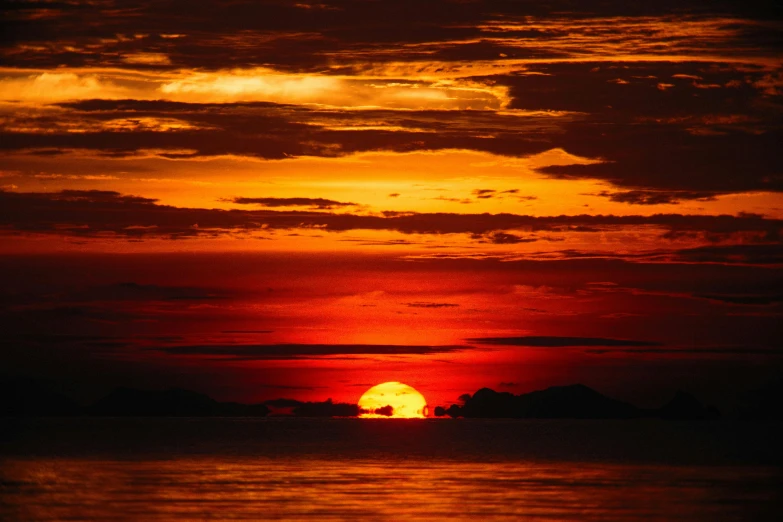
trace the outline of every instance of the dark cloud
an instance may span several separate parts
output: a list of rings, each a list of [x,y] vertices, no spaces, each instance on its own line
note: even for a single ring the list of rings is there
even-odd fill
[[[106,301],[196,301],[222,299],[228,297],[228,293],[224,290],[194,287],[181,287],[150,284],[141,284],[133,282],[125,282],[116,284],[98,287],[87,288],[69,295],[68,298],[77,300],[84,299]]]
[[[732,304],[743,305],[749,305],[764,306],[783,302],[783,295],[777,294],[773,295],[741,294],[695,294],[695,297]]]
[[[482,199],[501,198],[505,195],[515,195],[519,193],[519,189],[510,189],[501,191],[494,189],[475,189],[470,193],[478,199]],[[523,200],[538,199],[533,197],[520,197],[518,199]]]
[[[558,178],[604,179],[620,187],[649,190],[657,189],[695,193],[702,199],[705,195],[747,191],[783,191],[783,182],[777,175],[783,168],[783,162],[775,149],[783,137],[780,130],[771,130],[762,134],[750,134],[739,131],[728,131],[719,135],[693,135],[680,128],[655,124],[613,125],[605,127],[586,123],[569,125],[564,137],[566,150],[574,154],[581,155],[598,153],[607,161],[597,164],[542,167],[541,171]]]
[[[134,156],[145,150],[156,150],[160,156],[182,159],[230,154],[270,159],[281,159],[305,155],[328,157],[341,156],[359,152],[382,150],[404,152],[461,148],[514,156],[523,156],[543,152],[557,146],[547,139],[558,133],[562,118],[543,114],[520,117],[487,110],[463,111],[457,120],[452,110],[340,110],[262,102],[203,104],[162,101],[120,100],[88,100],[58,104],[67,111],[52,115],[50,110],[20,115],[8,114],[0,132],[0,150],[55,154],[71,150],[91,150],[110,157]],[[122,129],[104,128],[105,122],[137,122],[141,118],[174,118],[188,126],[180,129],[161,131],[137,125]],[[362,129],[362,124],[374,124],[379,121],[398,130]],[[331,127],[351,125],[351,130],[335,130]],[[25,128],[24,132],[13,131],[20,126]],[[73,132],[73,127],[81,128],[82,132]]]
[[[706,355],[727,355],[731,356],[754,355],[766,355],[783,356],[783,350],[776,348],[754,347],[719,347],[715,348],[655,349],[589,349],[584,352],[599,355],[616,353],[627,354],[671,355],[695,356]]]
[[[244,205],[257,205],[265,207],[278,207],[301,206],[319,209],[330,209],[357,205],[356,203],[342,202],[321,198],[304,198],[300,197],[294,198],[284,198],[268,197],[262,198],[236,197],[226,200],[234,203]]]
[[[20,193],[0,191],[0,225],[10,230],[53,234],[78,237],[104,237],[109,233],[122,238],[162,237],[175,239],[191,237],[217,237],[225,234],[280,229],[313,228],[336,232],[362,229],[395,231],[408,234],[432,234],[467,233],[497,244],[509,244],[553,238],[527,238],[505,231],[515,229],[555,232],[580,232],[601,231],[603,227],[654,225],[676,232],[706,232],[726,235],[742,232],[756,233],[772,244],[720,246],[681,250],[677,255],[679,260],[729,262],[739,254],[750,262],[775,263],[780,258],[779,231],[783,226],[780,220],[768,219],[754,215],[732,216],[709,216],[666,214],[639,216],[586,215],[539,217],[510,214],[390,213],[383,216],[358,215],[308,211],[232,210],[181,208],[157,204],[155,200],[104,191],[67,191],[51,193]],[[576,257],[583,254],[575,251],[561,251],[562,257]]]
[[[685,262],[708,263],[743,263],[765,265],[779,265],[783,263],[783,244],[748,244],[713,246],[705,246],[680,250],[676,254],[676,260]]]
[[[533,65],[525,73],[494,77],[497,81],[510,87],[513,99],[511,108],[534,110],[561,110],[592,114],[602,122],[656,121],[717,128],[750,122],[771,124],[770,115],[763,114],[764,96],[753,84],[769,73],[762,66],[740,67],[727,63],[694,60],[674,62],[664,60],[649,62],[620,61],[614,62],[556,63]],[[658,87],[662,82],[673,86],[663,90]],[[736,121],[737,115],[745,115],[745,120]],[[575,84],[579,85],[578,96],[573,90]],[[718,86],[705,90],[704,85]]]
[[[624,190],[601,193],[612,200],[633,204],[673,203],[686,199],[704,200],[732,192],[783,190],[779,174],[783,166],[776,144],[783,140],[778,122],[783,106],[779,95],[768,93],[768,70],[747,71],[728,64],[680,63],[631,64],[581,63],[541,66],[537,74],[513,74],[478,78],[474,81],[507,85],[512,95],[512,108],[542,111],[558,110],[579,112],[558,117],[528,114],[525,118],[488,110],[462,111],[458,120],[449,110],[334,110],[272,103],[192,104],[163,101],[95,100],[59,104],[67,112],[9,115],[0,137],[0,149],[48,154],[76,150],[91,150],[110,157],[135,156],[149,149],[164,157],[188,158],[229,154],[281,160],[302,155],[332,157],[379,150],[402,152],[421,150],[468,149],[522,158],[558,147],[578,156],[602,160],[591,164],[557,165],[540,168],[541,172],[556,178],[602,179]],[[110,120],[137,121],[141,118],[176,118],[189,126],[160,133],[145,127],[118,130],[99,127]],[[475,189],[472,196],[481,200],[516,194],[517,190]],[[635,87],[607,82],[604,77],[619,74],[627,75]],[[707,90],[691,84],[697,76],[722,87]],[[662,76],[678,85],[663,92],[655,86]],[[378,120],[397,130],[361,128]],[[570,94],[575,84],[588,86],[578,97]],[[334,126],[347,126],[351,129],[334,130]],[[23,125],[24,133],[12,130]]]
[[[600,158],[604,162],[587,165],[563,165],[544,167],[541,171],[555,177],[601,179],[628,190],[603,194],[613,200],[636,204],[672,203],[684,199],[706,199],[724,193],[757,190],[783,190],[779,174],[783,166],[776,148],[781,139],[779,116],[783,106],[778,92],[760,87],[770,73],[767,69],[695,61],[676,63],[666,62],[568,63],[533,66],[531,71],[543,74],[516,74],[495,77],[496,81],[509,87],[512,98],[511,107],[519,109],[576,111],[585,115],[584,119],[564,122],[562,135],[552,135],[551,140],[569,152],[583,157]],[[574,96],[573,85],[579,85],[579,94]],[[664,83],[672,86],[663,90],[658,87]]]
[[[486,199],[494,197],[497,191],[493,189],[477,189],[472,191],[472,194],[479,199]]]
[[[13,323],[18,328],[27,325],[33,327],[45,324],[49,326],[75,324],[81,321],[115,323],[145,318],[146,314],[135,311],[123,310],[101,306],[95,303],[54,304],[42,303],[34,305],[15,307],[0,312],[0,318],[1,322]],[[93,344],[103,342],[96,340]]]
[[[323,386],[302,386],[292,385],[270,384],[259,384],[258,388],[270,389],[293,390],[306,390],[310,391],[320,389],[326,389],[329,387]],[[290,399],[276,399],[274,400],[265,401],[265,404],[280,407],[289,406],[293,406],[302,402]]]
[[[266,334],[273,333],[273,330],[224,330],[220,333],[229,334]]]
[[[426,302],[413,302],[411,303],[407,303],[406,306],[416,308],[450,308],[459,307],[459,304],[451,303]]]
[[[690,200],[707,201],[714,200],[715,196],[711,194],[702,192],[634,190],[632,191],[610,192],[603,191],[597,195],[606,197],[610,200],[616,202],[641,205],[676,204],[683,200]]]
[[[264,344],[262,345],[211,345],[169,346],[150,349],[173,355],[181,355],[216,356],[249,360],[294,359],[348,355],[366,356],[379,355],[426,355],[450,353],[471,349],[471,346],[459,345],[426,346],[406,345],[386,345],[336,344],[332,345],[324,344]]]
[[[488,241],[495,244],[509,244],[530,243],[538,241],[539,237],[530,237],[524,238],[517,235],[498,231],[487,234],[483,236],[479,234],[474,237],[479,238],[483,238]]]
[[[7,337],[1,340],[4,342],[11,342],[19,340],[24,340],[37,343],[46,344],[58,344],[103,342],[117,340],[113,337],[96,335],[69,335],[46,333],[35,333],[37,334],[20,335],[10,338]]]
[[[56,194],[56,198],[62,201],[82,202],[93,203],[105,203],[140,204],[152,204],[158,200],[138,196],[126,195],[122,195],[114,191],[96,190],[62,190]]]
[[[438,201],[444,201],[463,204],[469,204],[473,203],[473,201],[467,198],[459,199],[461,198],[453,198],[442,196],[438,196],[430,199]]]
[[[605,338],[579,337],[537,336],[522,336],[518,337],[490,337],[470,338],[465,340],[468,342],[487,345],[510,346],[541,347],[574,347],[597,346],[661,346],[661,343],[656,342]]]
[[[108,66],[128,66],[124,58],[140,51],[166,54],[169,64],[133,64],[138,68],[156,69],[198,67],[206,70],[267,64],[281,70],[329,72],[330,66],[340,72],[359,60],[370,62],[441,60],[454,61],[498,58],[501,54],[513,58],[576,57],[602,49],[597,44],[608,41],[637,50],[641,37],[651,41],[642,50],[654,55],[674,51],[707,54],[709,50],[745,55],[776,42],[772,28],[735,19],[704,35],[697,33],[680,39],[642,24],[633,26],[633,17],[662,17],[670,24],[674,16],[695,15],[696,20],[716,14],[768,21],[781,18],[780,7],[774,2],[751,2],[691,0],[644,3],[613,1],[575,3],[569,0],[547,2],[498,0],[485,2],[400,0],[392,4],[354,0],[335,0],[314,4],[278,0],[222,2],[211,0],[195,4],[181,0],[131,4],[119,1],[89,2],[8,2],[0,49],[5,63],[15,66],[88,66],[98,61]],[[494,22],[523,22],[522,27],[491,31],[481,27]],[[581,44],[576,50],[568,39],[578,38]],[[616,27],[615,16],[626,26]],[[539,21],[548,22],[545,27],[537,26]]]

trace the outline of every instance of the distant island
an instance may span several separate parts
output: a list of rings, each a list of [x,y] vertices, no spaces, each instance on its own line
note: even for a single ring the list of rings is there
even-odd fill
[[[279,416],[306,417],[356,417],[363,413],[355,403],[334,403],[331,399],[321,402],[307,402],[285,398],[270,400],[255,404],[217,401],[204,394],[183,389],[147,390],[120,387],[91,405],[81,406],[66,396],[32,380],[16,378],[0,380],[0,417],[67,416],[118,417],[256,417]],[[651,418],[673,420],[706,420],[721,417],[717,409],[704,404],[687,392],[678,391],[670,401],[658,408],[646,409],[608,397],[585,385],[558,386],[519,395],[485,388],[460,397],[461,404],[434,407],[435,417],[468,418],[558,419],[622,419]],[[756,390],[743,394],[739,399],[738,408],[732,417],[751,420],[783,420],[783,379]],[[372,412],[392,415],[391,406]]]
[[[549,419],[565,418],[574,419],[629,419],[646,417],[679,420],[698,420],[718,418],[720,415],[716,408],[704,405],[687,392],[680,391],[665,405],[656,409],[642,409],[628,403],[610,398],[582,384],[575,385],[551,387],[544,390],[517,395],[506,392],[498,392],[488,388],[482,388],[472,395],[463,396],[463,406],[453,404],[447,408],[437,406],[434,412],[436,417],[443,416],[473,418],[526,418]]]

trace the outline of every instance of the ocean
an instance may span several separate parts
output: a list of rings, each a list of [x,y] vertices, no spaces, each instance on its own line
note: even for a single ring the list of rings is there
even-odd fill
[[[49,419],[0,419],[0,520],[170,521],[179,520],[686,520],[691,521],[780,520],[783,515],[783,450],[783,427],[780,423],[628,421],[439,419],[169,418],[53,418]]]

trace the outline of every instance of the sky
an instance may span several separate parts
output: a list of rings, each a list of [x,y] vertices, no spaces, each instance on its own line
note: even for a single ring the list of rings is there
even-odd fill
[[[681,388],[720,405],[782,373],[783,229],[783,12],[776,2],[686,1],[525,1],[419,0],[231,1],[9,0],[5,2],[0,45],[0,365],[4,373],[42,379],[87,402],[120,385],[154,389],[177,387],[200,391],[217,399],[254,402],[282,397],[355,403],[367,388],[386,381],[401,381],[419,390],[431,405],[450,404],[482,387],[517,393],[578,382],[641,406],[657,406]]]

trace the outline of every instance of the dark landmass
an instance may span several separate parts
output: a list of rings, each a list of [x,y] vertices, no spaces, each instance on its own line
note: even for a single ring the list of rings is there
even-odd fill
[[[648,411],[649,416],[673,420],[693,420],[712,419],[720,417],[720,413],[716,408],[700,403],[695,397],[688,393],[680,390],[676,392],[675,396],[667,403],[659,409]]]
[[[292,399],[282,398],[266,401],[264,404],[272,408],[270,415],[277,416],[316,417],[355,417],[367,413],[389,416],[393,415],[393,408],[389,405],[370,411],[359,408],[358,405],[349,403],[334,403],[331,398],[323,402],[305,402]]]
[[[518,395],[514,395],[508,392],[498,392],[488,388],[482,388],[472,395],[462,395],[463,406],[453,404],[447,408],[439,406],[435,408],[435,416],[443,416],[473,418],[525,418],[548,419],[562,418],[581,419],[611,419],[656,418],[678,420],[697,420],[717,418],[719,414],[716,409],[702,404],[690,394],[679,391],[672,400],[660,408],[651,410],[638,408],[628,403],[607,397],[581,383],[576,385],[552,387],[544,390]]]
[[[359,415],[360,411],[358,405],[347,403],[333,403],[330,398],[326,401],[322,402],[302,402],[293,408],[292,412],[293,416],[304,417],[355,417]]]
[[[322,402],[307,402],[285,398],[271,400],[258,404],[244,404],[232,402],[219,402],[204,394],[182,389],[146,390],[119,388],[90,406],[84,408],[46,384],[31,379],[0,377],[0,417],[48,417],[71,416],[123,417],[264,417],[268,415],[302,417],[355,417],[363,413],[391,416],[394,410],[390,405],[370,412],[361,409],[355,404],[333,402],[331,398]],[[565,419],[616,419],[655,418],[669,420],[702,420],[719,418],[720,414],[716,408],[704,404],[687,392],[678,391],[671,400],[659,408],[645,409],[605,396],[582,384],[549,388],[520,395],[483,388],[472,394],[460,395],[461,405],[439,406],[434,409],[435,417]],[[772,421],[783,420],[783,377],[754,390],[744,393],[738,398],[737,407],[727,416],[744,420]]]
[[[264,404],[275,409],[280,409],[293,408],[301,405],[303,402],[298,400],[286,398],[278,398],[280,399],[269,400],[264,402]]]

